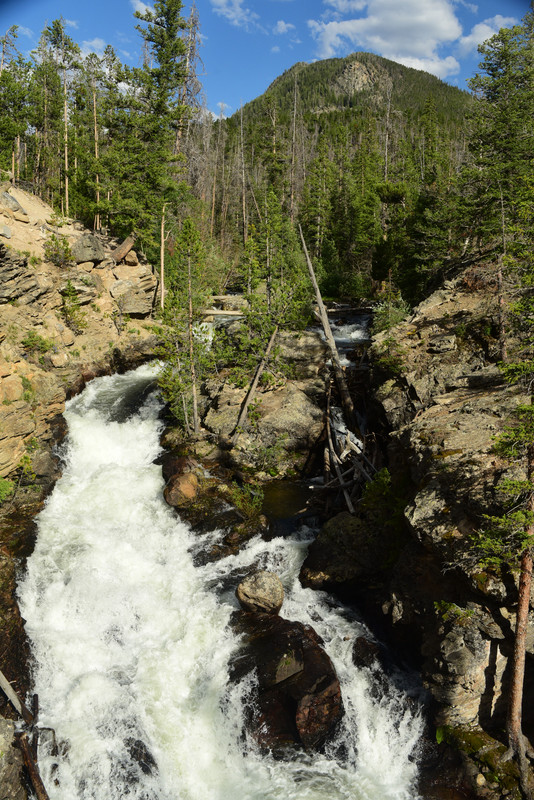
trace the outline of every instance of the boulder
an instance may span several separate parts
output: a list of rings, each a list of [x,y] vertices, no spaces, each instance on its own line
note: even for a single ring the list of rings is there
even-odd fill
[[[363,582],[380,572],[388,561],[387,553],[388,543],[378,532],[371,529],[367,521],[346,512],[341,512],[326,522],[311,545],[301,568],[300,579],[303,586],[316,589],[355,588],[360,587]]]
[[[237,587],[236,594],[241,606],[245,611],[256,612],[262,612],[272,614],[278,614],[281,608],[284,597],[284,592],[282,584],[280,580],[276,574],[269,571],[260,571],[252,574],[245,578]]]
[[[94,263],[98,263],[104,260],[105,254],[103,246],[100,240],[91,234],[83,234],[72,246],[72,255],[77,264],[79,264],[90,261]]]
[[[199,486],[198,479],[194,473],[188,472],[189,473],[177,474],[170,478],[164,489],[164,497],[167,504],[176,507],[181,507],[190,503],[196,498]]]
[[[343,713],[340,686],[332,664],[322,646],[322,642],[313,629],[298,622],[286,620],[273,614],[239,612],[238,629],[243,635],[243,647],[231,666],[231,679],[237,682],[255,671],[257,679],[246,715],[247,727],[262,749],[281,753],[288,748],[303,747],[308,750],[317,750],[331,737]]]
[[[111,286],[110,293],[121,309],[122,313],[134,316],[146,316],[151,312],[155,287],[156,285],[155,281],[151,282],[147,292],[144,286],[137,285],[129,280],[118,280]]]
[[[14,746],[14,740],[15,724],[11,721],[0,717],[0,785],[2,788],[2,800],[24,800],[28,796],[21,783],[20,774],[23,766],[22,761],[22,754],[20,750]]]
[[[0,193],[0,205],[8,209],[12,212],[20,212],[26,216],[26,213],[18,201],[11,195],[5,191]]]
[[[129,266],[135,266],[139,264],[137,253],[133,250],[132,250],[128,252],[124,258],[124,263]]]

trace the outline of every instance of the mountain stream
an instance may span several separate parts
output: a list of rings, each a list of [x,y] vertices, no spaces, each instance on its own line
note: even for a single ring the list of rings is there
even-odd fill
[[[40,698],[39,727],[54,729],[55,737],[43,729],[39,755],[41,773],[51,800],[350,800],[414,800],[417,796],[417,750],[423,724],[418,705],[395,680],[384,677],[379,693],[369,670],[355,668],[351,656],[354,639],[368,632],[354,614],[324,593],[301,588],[297,575],[313,532],[307,529],[268,541],[255,537],[238,555],[197,567],[194,556],[216,542],[218,532],[200,535],[187,526],[163,500],[161,468],[153,463],[160,451],[160,402],[154,387],[155,367],[146,365],[131,373],[96,379],[66,407],[69,436],[64,445],[64,471],[38,520],[37,542],[19,586],[19,602],[32,648],[34,690]],[[259,567],[277,572],[287,592],[281,615],[313,626],[320,635],[340,677],[345,714],[334,741],[320,754],[295,753],[292,759],[282,760],[260,753],[243,732],[243,707],[251,685],[229,683],[227,664],[238,643],[228,621],[237,604],[235,586],[250,569]]]

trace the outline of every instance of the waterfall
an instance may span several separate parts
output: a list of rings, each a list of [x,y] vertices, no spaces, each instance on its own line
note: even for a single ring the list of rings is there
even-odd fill
[[[98,378],[66,406],[69,435],[64,447],[64,471],[39,518],[36,546],[19,585],[19,603],[32,649],[34,691],[40,696],[40,727],[54,729],[56,742],[43,730],[39,756],[41,773],[51,800],[286,800],[412,800],[416,798],[417,746],[422,727],[420,714],[394,680],[378,696],[370,671],[353,667],[351,645],[366,629],[354,614],[324,594],[300,587],[298,573],[312,533],[304,527],[295,535],[266,542],[256,536],[238,555],[197,567],[194,556],[217,541],[218,532],[200,535],[182,522],[163,500],[161,468],[153,463],[160,450],[160,400],[152,389],[156,368],[147,365],[127,375]],[[251,685],[229,683],[228,662],[238,643],[228,621],[236,606],[235,586],[252,565],[274,570],[283,581],[286,594],[282,615],[312,625],[323,639],[340,678],[346,715],[335,738],[321,754],[298,753],[283,761],[259,753],[242,732],[242,709]]]

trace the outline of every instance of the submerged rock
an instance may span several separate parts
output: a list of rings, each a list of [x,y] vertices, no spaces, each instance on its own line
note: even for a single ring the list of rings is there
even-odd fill
[[[319,749],[333,734],[343,712],[340,685],[332,663],[323,648],[321,640],[313,629],[298,622],[286,620],[276,615],[263,613],[251,614],[240,612],[238,624],[239,631],[244,634],[244,646],[232,665],[231,678],[239,681],[254,671],[258,677],[250,699],[246,715],[248,728],[261,748],[279,753],[289,748],[302,747],[313,750]]]

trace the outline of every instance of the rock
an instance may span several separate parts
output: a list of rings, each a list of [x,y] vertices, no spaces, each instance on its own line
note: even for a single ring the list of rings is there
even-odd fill
[[[189,472],[172,476],[164,488],[164,497],[166,502],[173,507],[179,507],[190,504],[196,498],[199,487],[198,477],[193,473]]]
[[[27,217],[26,213],[18,201],[11,195],[5,191],[0,193],[0,205],[8,209],[13,212],[21,212]]]
[[[247,726],[260,746],[266,750],[280,752],[287,748],[303,747],[316,751],[331,737],[343,713],[340,686],[332,664],[314,630],[298,622],[289,621],[272,614],[248,614],[240,611],[237,626],[243,635],[243,649],[239,652],[231,666],[231,679],[238,682],[254,670],[257,675],[257,683],[247,711]]]
[[[382,571],[387,562],[385,541],[376,531],[372,531],[364,520],[345,512],[341,512],[326,522],[311,545],[301,568],[300,579],[303,586],[318,589],[327,588],[332,589],[336,587],[353,588],[366,579],[371,578]]]
[[[69,361],[67,353],[63,352],[61,353],[53,353],[50,357],[51,362],[55,368],[59,368],[65,366]]]
[[[138,258],[136,253],[134,250],[130,250],[126,255],[124,259],[124,263],[129,266],[135,266],[139,264]]]
[[[233,461],[240,466],[260,471],[268,469],[271,475],[282,476],[290,470],[303,465],[309,452],[315,445],[323,430],[323,411],[316,400],[316,378],[308,381],[282,381],[269,388],[262,388],[257,395],[257,415],[253,424],[248,423],[238,438],[237,445],[232,452]],[[220,437],[228,437],[235,428],[246,391],[219,378],[207,381],[204,388],[207,396],[204,401],[203,426]],[[311,393],[306,393],[309,384]]]
[[[81,305],[85,305],[90,303],[97,297],[98,291],[95,279],[90,275],[83,271],[79,271],[70,270],[64,275],[64,280],[58,289],[63,296],[67,291],[67,285],[69,281],[76,292],[77,302]]]
[[[74,244],[71,249],[74,260],[78,264],[86,262],[98,263],[103,261],[105,257],[105,252],[101,241],[96,237],[91,234],[87,233],[81,236]]]
[[[15,726],[13,722],[0,717],[0,783],[2,800],[26,800],[27,795],[22,786],[20,775],[23,766],[22,759],[22,754],[20,750],[14,746],[14,734]]]
[[[42,300],[44,295],[50,296],[53,284],[49,279],[36,273],[33,269],[29,268],[26,257],[19,255],[4,244],[0,242],[0,305],[16,300],[26,305]]]
[[[0,224],[0,236],[1,236],[7,239],[11,239],[12,235],[11,229],[6,225],[4,224]]]
[[[513,624],[509,618],[517,598],[516,576],[509,570],[486,570],[469,556],[473,533],[484,526],[485,515],[502,515],[505,500],[498,486],[503,479],[522,480],[526,477],[520,463],[510,466],[494,452],[495,439],[510,422],[518,405],[531,402],[521,386],[505,385],[497,365],[498,296],[486,289],[463,289],[461,277],[417,306],[411,319],[376,337],[371,351],[378,354],[385,336],[393,337],[401,353],[402,369],[394,375],[375,367],[372,374],[374,401],[379,409],[376,418],[387,422],[389,472],[395,479],[407,536],[392,561],[390,573],[377,576],[376,591],[395,643],[420,653],[423,681],[438,704],[437,725],[504,726],[509,655],[513,648]],[[328,564],[324,550],[308,563],[307,581],[321,580],[321,572],[343,577],[341,560]],[[527,698],[534,690],[531,672],[524,683]],[[361,566],[361,555],[349,553],[350,562]],[[382,528],[382,539],[387,542],[387,527]]]
[[[191,457],[177,454],[171,451],[166,451],[156,459],[154,463],[161,465],[163,478],[166,484],[172,478],[178,474],[190,472],[198,467],[198,463]]]
[[[305,379],[313,377],[321,373],[324,369],[327,356],[327,347],[320,334],[314,331],[288,332],[283,331],[279,334],[277,342],[282,358],[287,362],[291,364],[292,372],[296,379]]]
[[[241,606],[245,611],[278,614],[282,606],[284,595],[282,583],[276,574],[269,571],[259,571],[245,578],[237,587],[236,594]]]
[[[23,386],[22,381],[19,375],[13,374],[6,377],[0,381],[0,401],[6,405],[18,400],[20,400],[23,394]]]
[[[151,312],[153,304],[155,290],[157,285],[156,280],[152,277],[137,284],[130,280],[118,280],[110,287],[110,293],[123,313],[133,316],[146,316]]]

